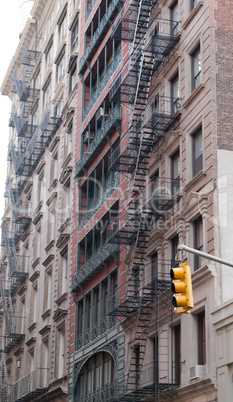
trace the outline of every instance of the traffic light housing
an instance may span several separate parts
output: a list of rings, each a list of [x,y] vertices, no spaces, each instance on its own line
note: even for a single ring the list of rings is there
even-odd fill
[[[191,270],[187,261],[178,267],[170,269],[170,274],[172,281],[171,288],[174,294],[172,300],[175,312],[176,314],[185,313],[189,313],[190,309],[194,307],[193,298],[192,284],[191,277]]]

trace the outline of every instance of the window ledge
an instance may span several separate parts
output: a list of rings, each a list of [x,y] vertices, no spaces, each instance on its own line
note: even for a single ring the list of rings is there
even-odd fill
[[[200,171],[185,185],[184,190],[185,191],[187,191],[191,187],[198,181],[202,178],[206,176],[206,170],[202,170]]]
[[[51,309],[47,309],[41,316],[44,321],[47,317],[51,316]]]
[[[187,18],[184,22],[182,26],[183,29],[187,29],[188,26],[191,22],[195,16],[198,12],[201,7],[203,6],[204,0],[200,0],[197,4],[196,6],[191,12]]]
[[[56,301],[55,299],[55,303],[58,305],[59,305],[63,302],[67,300],[68,296],[68,295],[67,291],[65,294],[64,292],[61,296],[60,295]]]
[[[50,186],[48,190],[50,192],[54,189],[56,188],[58,181],[57,177],[56,179],[54,179]]]
[[[37,326],[37,324],[38,323],[34,322],[28,327],[28,331],[30,332],[34,330]]]
[[[40,257],[37,257],[32,263],[32,268],[35,269],[37,265],[41,264],[40,263]]]
[[[204,265],[192,273],[192,281],[193,287],[194,289],[198,287],[200,287],[200,285],[208,280],[214,276],[211,270],[208,266],[209,265]]]
[[[55,244],[55,240],[51,240],[48,244],[45,249],[46,252],[48,253],[50,250],[51,249],[53,248]]]
[[[186,108],[196,97],[202,90],[204,87],[205,86],[204,83],[199,84],[198,86],[191,94],[186,100],[183,104],[183,108]]]

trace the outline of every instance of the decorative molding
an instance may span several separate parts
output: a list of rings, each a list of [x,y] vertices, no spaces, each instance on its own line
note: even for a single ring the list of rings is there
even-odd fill
[[[204,0],[199,0],[199,1],[196,6],[191,12],[184,22],[182,26],[183,29],[186,30],[188,26],[197,13],[198,13],[199,9],[203,6]]]
[[[188,106],[190,105],[190,104],[203,89],[204,89],[205,85],[206,84],[202,83],[200,84],[199,84],[197,88],[193,91],[192,92],[191,94],[182,105],[184,109]]]
[[[55,256],[53,255],[55,254],[50,254],[42,263],[43,266],[48,267],[48,265],[50,265],[52,261],[53,261]]]

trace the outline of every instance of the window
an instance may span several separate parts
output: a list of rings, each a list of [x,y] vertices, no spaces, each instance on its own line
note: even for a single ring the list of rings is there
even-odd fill
[[[198,45],[198,46],[195,50],[191,56],[192,60],[192,90],[195,90],[201,82],[201,56],[200,45]]]
[[[70,70],[69,85],[69,89],[70,93],[72,92],[77,82],[78,75],[77,72],[77,65],[78,64],[74,63],[71,68]]]
[[[72,151],[72,140],[73,122],[73,118],[69,123],[69,124],[66,131],[64,135],[64,159],[65,161],[67,157]]]
[[[152,256],[151,257],[151,281],[154,281],[158,273],[158,259],[157,252],[154,252]]]
[[[30,313],[30,324],[32,324],[36,322],[37,320],[37,298],[38,294],[37,289],[37,284],[34,284],[31,290],[31,297],[30,304],[31,308]]]
[[[65,254],[62,255],[62,267],[61,284],[61,288],[60,286],[61,291],[61,295],[65,293],[66,293],[67,289],[67,278],[68,260],[68,253],[66,250]]]
[[[70,185],[64,187],[63,196],[63,210],[64,218],[65,220],[69,218],[70,216]]]
[[[202,141],[202,129],[201,127],[193,134],[192,138],[193,142],[193,176],[195,176],[198,172],[202,170],[203,166],[203,160]]]
[[[178,108],[178,103],[180,94],[179,91],[179,81],[178,72],[173,79],[171,81],[171,99],[172,97],[171,112],[175,114]]]
[[[34,259],[36,259],[40,257],[40,245],[41,237],[40,228],[39,230],[35,230],[34,235],[33,246],[34,244],[33,250],[34,248]]]
[[[195,8],[199,1],[200,0],[190,0],[190,8],[191,10],[190,11]]]
[[[51,83],[50,79],[49,79],[46,84],[43,91],[44,91],[44,108],[46,108],[50,101],[51,93]]]
[[[50,174],[50,185],[52,185],[54,181],[58,178],[58,156],[56,153],[55,155],[51,157]]]
[[[44,295],[44,311],[46,311],[50,309],[51,307],[52,289],[52,281],[51,268],[49,271],[45,272],[45,278]]]
[[[57,333],[57,354],[58,352],[57,359],[57,372],[58,378],[60,378],[64,376],[65,368],[65,328],[61,328]]]
[[[55,240],[56,225],[56,221],[55,208],[48,210],[48,236],[47,240],[49,244],[52,240]]]
[[[174,349],[174,364],[175,384],[178,385],[180,384],[181,364],[181,331],[180,324],[176,325],[175,325],[173,329]]]
[[[44,183],[43,179],[44,179],[43,173],[38,177],[37,188],[37,194],[36,207],[40,202],[40,201],[44,199]]]
[[[48,69],[52,63],[53,57],[53,44],[51,43],[48,48],[47,52],[46,53],[46,65]]]
[[[40,89],[40,71],[37,71],[33,79],[33,88],[36,89]]]
[[[97,354],[88,360],[82,368],[79,375],[75,389],[75,400],[96,393],[100,389],[105,385],[110,384],[114,381],[116,375],[115,372],[115,365],[113,360],[110,354],[106,352],[102,352]],[[95,394],[100,396],[102,394]]]
[[[172,195],[174,195],[179,191],[180,185],[180,156],[179,151],[177,151],[172,155],[171,160],[171,169],[172,187]]]
[[[49,355],[48,340],[42,342],[42,372],[43,384],[46,388],[47,384],[48,371],[49,365]]]
[[[171,239],[171,267],[175,267],[179,266],[179,262],[177,260],[177,250],[179,243],[179,237],[180,236],[176,235]]]
[[[178,31],[179,13],[178,5],[178,1],[176,1],[171,8],[171,35],[174,36],[176,35]]]
[[[59,25],[59,31],[60,43],[66,34],[66,30],[67,22],[66,13]]]
[[[203,251],[203,225],[202,216],[195,221],[194,222],[194,248],[200,251]],[[194,270],[196,270],[200,268],[201,266],[201,257],[197,255],[194,255]]]
[[[78,17],[74,24],[71,31],[71,50],[73,51],[76,46],[76,45],[78,41]]]
[[[203,311],[198,314],[197,315],[197,341],[198,361],[198,365],[205,365],[206,363],[206,345],[205,326],[205,311]]]
[[[32,116],[32,125],[37,127],[39,123],[39,111],[38,104],[37,102],[34,108],[33,107]]]
[[[64,53],[63,55],[59,61],[57,65],[57,82],[61,82],[60,81],[65,71],[65,60]]]

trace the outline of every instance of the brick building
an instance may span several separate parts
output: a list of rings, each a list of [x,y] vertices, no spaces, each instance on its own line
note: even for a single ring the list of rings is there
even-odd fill
[[[148,399],[153,400],[200,401],[213,400],[230,401],[232,397],[231,375],[232,357],[225,346],[231,343],[232,268],[189,255],[177,253],[177,244],[182,243],[232,261],[232,254],[230,224],[232,216],[231,208],[232,134],[231,99],[232,53],[231,49],[232,23],[232,2],[193,0],[115,1],[103,2],[94,0],[80,6],[80,26],[81,34],[79,70],[80,80],[79,95],[82,100],[79,104],[76,158],[76,176],[78,183],[75,193],[72,282],[73,303],[71,307],[72,322],[70,344],[70,359],[69,400],[121,400],[134,401]],[[175,315],[171,310],[170,268],[187,259],[191,265],[195,305],[190,315]],[[117,317],[121,324],[114,322]]]

